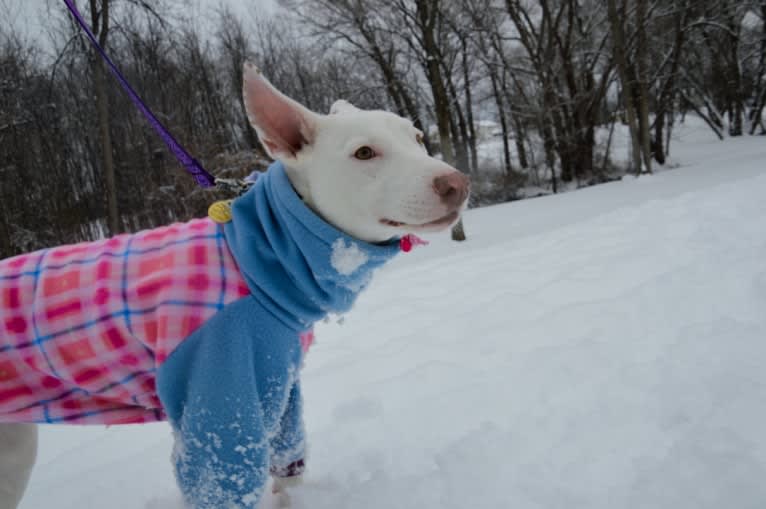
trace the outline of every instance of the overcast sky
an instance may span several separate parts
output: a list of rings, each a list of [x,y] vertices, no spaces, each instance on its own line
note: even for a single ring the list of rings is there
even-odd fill
[[[60,8],[56,8],[57,4],[64,6],[63,0],[0,0],[0,8],[9,14],[10,22],[14,28],[27,37],[47,39],[46,33],[47,23],[53,13],[60,12]],[[191,13],[195,14],[201,22],[210,18],[210,13],[220,6],[228,6],[236,13],[244,17],[250,17],[254,12],[265,10],[270,12],[275,8],[276,0],[165,0],[182,8],[185,14]],[[85,9],[86,4],[85,0],[78,0],[77,3],[81,10]],[[43,40],[43,45],[48,45]]]

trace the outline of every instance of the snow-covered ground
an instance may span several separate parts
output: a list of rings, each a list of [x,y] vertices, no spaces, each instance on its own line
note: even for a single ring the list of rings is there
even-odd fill
[[[471,211],[464,217],[470,241],[457,245],[441,235],[427,248],[400,257],[382,271],[344,322],[320,325],[303,374],[310,453],[306,484],[292,493],[293,509],[419,509],[574,508],[761,509],[766,505],[766,138],[748,137],[718,142],[704,130],[687,129],[673,147],[677,169],[564,194]],[[42,432],[39,462],[22,509],[178,509],[180,504],[169,461],[172,436],[164,424],[113,428],[48,427]]]

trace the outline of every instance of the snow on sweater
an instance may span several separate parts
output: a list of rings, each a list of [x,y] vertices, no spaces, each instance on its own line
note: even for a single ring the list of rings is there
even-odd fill
[[[305,206],[292,188],[281,164],[275,162],[247,193],[233,202],[233,220],[221,227],[206,218],[97,242],[58,247],[0,261],[0,422],[50,422],[115,424],[169,420],[176,434],[174,460],[181,490],[193,509],[256,507],[270,471],[282,475],[293,474],[306,454],[298,373],[313,323],[329,314],[347,312],[375,269],[400,251],[396,242],[373,246],[353,239],[323,221]],[[338,263],[338,245],[354,253],[355,263]]]

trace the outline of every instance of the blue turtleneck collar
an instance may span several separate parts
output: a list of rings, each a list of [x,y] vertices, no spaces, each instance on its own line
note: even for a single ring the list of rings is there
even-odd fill
[[[358,240],[338,230],[311,211],[295,192],[281,162],[274,162],[248,192],[234,201],[232,208],[233,219],[225,225],[225,236],[229,247],[253,295],[278,318],[293,329],[304,330],[330,313],[343,313],[350,309],[360,291],[369,283],[373,271],[395,256],[400,250],[398,241],[377,245]]]

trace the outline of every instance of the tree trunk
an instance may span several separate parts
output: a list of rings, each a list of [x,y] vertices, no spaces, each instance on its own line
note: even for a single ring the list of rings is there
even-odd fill
[[[729,87],[730,100],[729,119],[730,123],[729,128],[729,135],[734,137],[743,135],[743,106],[741,90],[741,80],[739,68],[737,60],[733,60],[730,64],[729,73]],[[738,59],[736,46],[732,44],[730,59]]]
[[[766,135],[766,125],[763,124],[763,113],[766,106],[766,81],[764,78],[766,74],[766,0],[762,0],[761,5],[761,17],[763,24],[761,39],[761,53],[759,59],[759,69],[757,83],[755,91],[755,98],[753,109],[750,116],[750,129],[749,134],[754,135],[759,125],[761,125],[762,133]]]
[[[632,155],[634,170],[636,174],[640,174],[642,169],[641,154],[641,142],[632,95],[633,97],[632,89],[633,85],[631,81],[628,77],[628,68],[626,52],[625,48],[622,21],[625,15],[624,11],[618,15],[615,0],[607,0],[607,7],[609,22],[611,27],[614,50],[614,56],[617,64],[618,72],[622,86],[622,97],[626,110],[627,120],[631,136],[632,148]]]
[[[433,96],[437,126],[443,158],[448,164],[455,165],[455,155],[450,130],[450,108],[449,99],[440,66],[440,57],[434,31],[437,14],[436,6],[430,5],[432,2],[428,0],[416,0],[417,14],[420,21],[426,60],[426,73]]]
[[[611,122],[607,141],[603,158],[601,168],[601,172],[603,176],[607,174],[608,165],[615,124],[616,124],[616,117]]]
[[[514,130],[515,142],[519,160],[520,168],[527,169],[529,166],[526,148],[524,144],[524,138],[525,134],[518,114],[513,114],[512,119]]]
[[[416,103],[398,77],[394,68],[386,58],[381,47],[378,44],[373,34],[360,27],[360,30],[370,48],[370,56],[377,65],[381,72],[385,81],[388,94],[394,103],[399,114],[409,116],[415,127],[424,132],[424,140],[427,148],[430,150],[430,144],[428,141],[428,135],[420,117],[420,113],[417,107]]]
[[[377,45],[377,43],[372,36],[366,36],[367,43],[371,46],[370,51],[370,55],[372,59],[378,66],[384,79],[387,91],[389,96],[393,102],[398,114],[403,115],[407,114],[404,103],[397,86],[395,72],[387,62],[382,50]]]
[[[652,151],[654,159],[659,165],[664,165],[666,161],[664,145],[664,135],[665,117],[664,110],[658,110],[656,120],[655,118],[654,133],[654,138],[652,142]]]
[[[107,206],[107,220],[108,234],[112,236],[120,233],[121,229],[117,200],[115,171],[113,157],[113,150],[110,132],[110,123],[108,103],[108,97],[106,89],[105,70],[102,59],[94,50],[92,61],[92,66],[96,96],[99,130],[99,135],[104,175]],[[94,33],[98,38],[102,47],[106,47],[109,31],[109,8],[110,0],[102,0],[100,13],[96,4],[97,0],[90,0],[91,23]]]
[[[422,34],[423,46],[426,58],[426,73],[433,95],[442,156],[448,164],[455,166],[455,154],[450,133],[450,109],[449,100],[441,70],[439,49],[437,44],[434,30],[438,15],[438,6],[431,0],[416,0],[416,9]],[[465,241],[466,237],[461,220],[452,230],[452,239],[456,241]]]
[[[665,135],[665,157],[668,157],[670,153],[670,143],[673,130],[675,123],[675,102],[671,100],[670,105],[671,105],[670,109],[666,114],[667,119],[666,126],[667,127]]]
[[[698,114],[706,123],[721,141],[723,141],[724,137],[721,131],[721,127],[720,122],[717,117],[712,117],[701,109],[697,104],[687,97],[683,91],[681,93],[688,106]],[[710,110],[707,111],[710,113]]]
[[[640,131],[640,138],[644,164],[648,173],[652,173],[649,116],[648,85],[648,43],[646,33],[648,21],[647,16],[647,0],[637,0],[637,28],[637,44],[636,55],[638,76],[639,109],[640,119],[639,123]]]
[[[728,90],[731,104],[729,132],[730,136],[741,136],[743,133],[743,119],[744,113],[743,104],[744,100],[742,88],[742,79],[739,62],[740,24],[736,17],[737,2],[731,3],[727,2],[725,7],[729,11],[727,19],[728,25],[729,44],[728,73]]]
[[[750,135],[754,135],[756,131],[758,126],[760,125],[762,130],[762,134],[766,134],[766,125],[763,124],[763,113],[766,108],[766,86],[764,86],[761,91],[760,97],[754,109],[753,118],[751,125],[750,131]]]
[[[512,166],[509,143],[509,136],[508,123],[500,89],[497,82],[498,79],[493,69],[490,69],[489,75],[493,90],[493,93],[498,111],[498,115],[501,126],[501,130],[503,141],[503,156],[505,175],[510,175],[512,171]]]
[[[453,146],[455,153],[455,166],[465,172],[471,174],[468,149],[469,143],[469,135],[467,123],[463,114],[455,85],[446,68],[444,71],[445,81],[454,109],[454,115],[450,114],[450,129],[454,142]]]
[[[561,168],[561,180],[564,182],[569,182],[573,180],[575,176],[573,161],[573,155],[571,149],[572,145],[567,128],[566,121],[569,117],[566,112],[560,111],[564,106],[556,106],[556,98],[549,89],[543,95],[548,96],[545,100],[546,105],[545,109],[548,113],[555,138],[555,149],[558,154]]]
[[[554,194],[558,192],[558,182],[556,174],[554,148],[555,150],[555,140],[549,122],[544,118],[540,118],[539,123],[542,134],[546,159],[546,163],[551,173],[551,179],[552,189]]]
[[[471,172],[478,172],[478,156],[476,134],[473,115],[473,102],[471,88],[470,75],[468,65],[468,47],[466,38],[464,36],[461,41],[463,76],[465,89],[466,107],[466,119],[469,131],[469,138],[468,142],[471,160]]]
[[[689,10],[688,4],[684,1],[679,7],[674,17],[674,26],[675,34],[670,65],[670,73],[662,85],[655,112],[655,134],[652,146],[655,160],[659,165],[665,165],[666,156],[669,152],[669,139],[665,143],[664,132],[667,121],[668,134],[670,130],[673,117],[673,106],[672,101],[676,94],[676,83],[681,61],[686,32],[684,28]]]
[[[453,241],[466,241],[466,236],[462,216],[457,223],[453,227],[451,233],[451,237]]]

